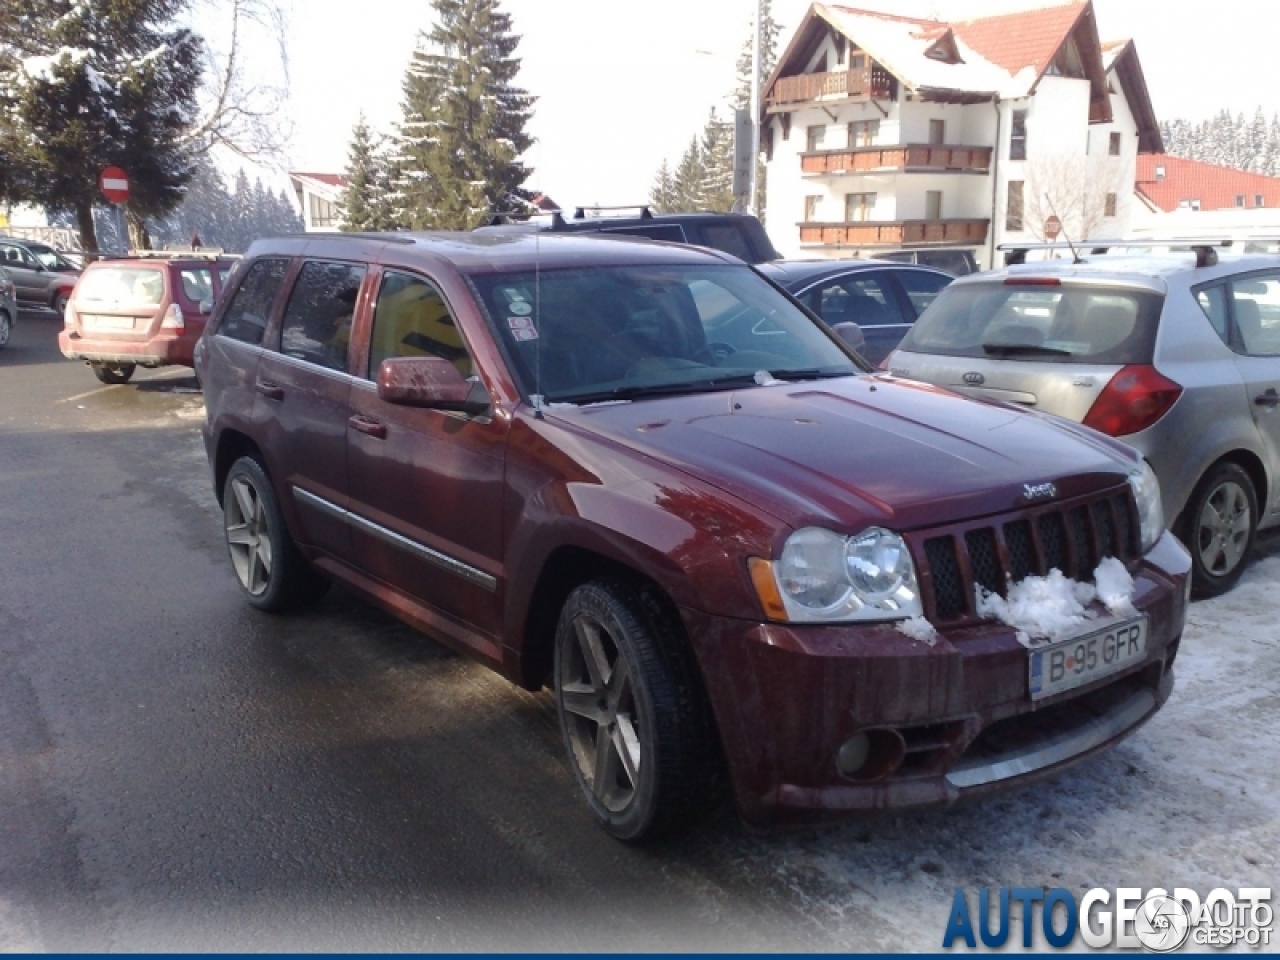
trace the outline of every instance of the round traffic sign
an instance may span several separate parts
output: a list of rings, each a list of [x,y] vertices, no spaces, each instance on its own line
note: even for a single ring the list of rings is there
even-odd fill
[[[1061,220],[1055,215],[1052,215],[1046,219],[1044,226],[1044,231],[1046,239],[1051,241],[1056,239],[1061,232],[1062,226]]]
[[[99,180],[100,189],[104,197],[112,203],[123,204],[129,199],[129,183],[127,174],[121,167],[109,166],[101,172]]]

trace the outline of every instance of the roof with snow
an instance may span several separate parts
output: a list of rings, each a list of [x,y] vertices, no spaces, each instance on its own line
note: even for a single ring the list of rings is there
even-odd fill
[[[300,172],[290,171],[288,175],[293,178],[303,179],[313,181],[327,186],[341,189],[346,187],[347,183],[346,179],[342,174],[326,173]]]
[[[1138,156],[1136,175],[1136,191],[1156,208],[1169,212],[1177,210],[1183,202],[1197,201],[1201,211],[1259,207],[1280,208],[1280,178],[1168,155]]]
[[[1045,75],[1067,75],[1090,81],[1090,121],[1103,123],[1112,120],[1107,80],[1091,0],[1049,0],[1020,11],[955,22],[914,18],[832,4],[813,3],[766,86],[766,100],[779,79],[803,73],[827,33],[833,30],[867,54],[920,99],[950,102],[965,102],[1029,96]]]

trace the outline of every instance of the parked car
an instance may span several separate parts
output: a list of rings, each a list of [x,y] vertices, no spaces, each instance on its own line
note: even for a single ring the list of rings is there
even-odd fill
[[[596,820],[616,837],[632,841],[674,826],[701,810],[725,768],[742,815],[754,824],[945,804],[1045,775],[1110,745],[1149,718],[1167,697],[1186,610],[1187,553],[1164,531],[1156,484],[1131,448],[1074,425],[916,384],[880,379],[830,331],[750,268],[715,250],[594,237],[470,234],[297,236],[256,242],[211,319],[195,358],[205,384],[205,438],[233,573],[248,604],[273,612],[318,597],[331,578],[529,690],[552,686],[570,767]],[[1027,650],[1015,629],[977,614],[977,586],[996,592],[1054,565],[1085,582],[1104,557],[1115,557],[1134,577],[1133,611],[1118,621],[1104,616],[1057,645]],[[1041,671],[1049,652],[1072,670]]]
[[[890,261],[930,267],[941,270],[955,276],[963,276],[978,272],[979,268],[974,251],[966,249],[942,248],[919,248],[878,253],[876,258]]]
[[[12,329],[17,320],[18,310],[15,286],[4,267],[0,265],[0,350],[7,346],[11,335]]]
[[[86,361],[100,381],[111,384],[127,383],[139,365],[152,368],[170,364],[192,366],[194,347],[204,329],[206,318],[237,260],[223,256],[220,250],[157,253],[144,257],[102,259],[89,263],[79,280],[64,315],[64,328],[59,335],[59,346],[65,358]]]
[[[875,260],[780,261],[756,266],[758,270],[794,295],[830,325],[853,322],[861,326],[866,345],[858,351],[871,365],[880,364],[897,345],[919,315],[953,279],[951,275],[935,270]]]
[[[731,254],[746,263],[754,264],[780,259],[780,254],[774,248],[760,220],[749,214],[719,213],[675,213],[655,214],[647,206],[613,208],[578,208],[569,219],[558,212],[530,219],[497,216],[487,225],[476,229],[480,232],[495,233],[529,232],[572,233],[599,233],[705,246]],[[629,216],[618,215],[617,210],[636,210],[637,214]],[[607,213],[611,215],[587,215]]]
[[[1078,263],[1062,260],[1019,265],[955,281],[925,312],[887,363],[894,374],[1057,414],[1122,439],[1141,451],[1159,478],[1167,520],[1191,550],[1196,594],[1209,597],[1229,589],[1240,576],[1257,530],[1280,523],[1280,307],[1280,258],[1269,256],[1222,257],[1186,254],[1123,258],[1112,253]]]
[[[30,243],[12,237],[0,236],[0,259],[16,288],[18,301],[23,308],[49,308],[62,315],[79,272],[68,261],[65,265],[47,266],[45,260],[34,252]],[[56,252],[41,243],[36,246],[53,253],[56,259]]]

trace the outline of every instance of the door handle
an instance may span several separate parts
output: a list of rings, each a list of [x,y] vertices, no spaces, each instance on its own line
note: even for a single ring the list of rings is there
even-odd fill
[[[1280,395],[1275,388],[1268,388],[1267,390],[1255,397],[1254,401],[1256,405],[1270,409],[1274,409],[1280,402]]]
[[[282,401],[284,398],[284,391],[281,386],[271,381],[262,380],[258,380],[255,385],[257,391],[269,400]]]
[[[351,428],[376,439],[385,439],[387,435],[387,429],[384,423],[364,416],[356,415],[349,418],[348,423]]]

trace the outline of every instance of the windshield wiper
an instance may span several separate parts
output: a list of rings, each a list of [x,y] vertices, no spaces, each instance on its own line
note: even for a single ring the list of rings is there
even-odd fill
[[[1011,355],[1036,355],[1070,357],[1074,355],[1068,350],[1040,345],[1024,344],[1014,344],[982,343],[982,349],[988,354]]]
[[[795,381],[815,379],[827,379],[847,377],[857,375],[860,371],[853,370],[845,371],[823,370],[815,368],[787,370],[772,370],[767,372],[776,380],[787,381]]]
[[[668,383],[616,387],[611,389],[587,393],[563,395],[547,398],[553,402],[561,402],[581,405],[600,402],[630,400],[648,397],[678,395],[729,390],[756,383],[754,373],[703,381]]]

